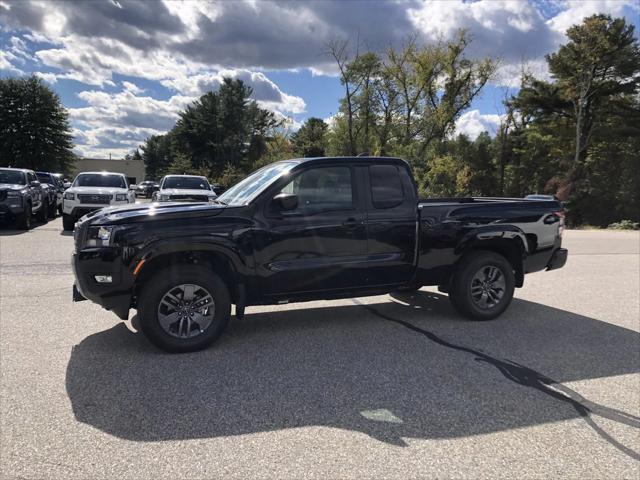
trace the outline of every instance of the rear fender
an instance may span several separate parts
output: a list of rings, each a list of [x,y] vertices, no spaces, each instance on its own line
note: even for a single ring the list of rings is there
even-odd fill
[[[489,225],[475,228],[467,232],[456,245],[455,252],[462,257],[470,251],[479,250],[484,250],[493,251],[502,255],[511,263],[514,268],[516,279],[516,286],[522,287],[524,279],[524,271],[523,264],[526,257],[529,252],[526,236],[522,230],[515,226],[511,225]]]

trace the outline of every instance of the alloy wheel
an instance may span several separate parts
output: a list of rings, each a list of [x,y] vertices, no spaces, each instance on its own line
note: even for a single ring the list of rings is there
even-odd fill
[[[476,272],[472,278],[471,285],[471,298],[475,305],[482,309],[491,309],[500,303],[505,294],[506,286],[505,277],[501,269],[492,265],[484,266]]]
[[[171,336],[182,339],[188,339],[203,334],[213,321],[215,310],[215,303],[213,297],[208,290],[201,286],[193,284],[181,284],[172,288],[164,294],[158,307],[158,321],[163,330]]]

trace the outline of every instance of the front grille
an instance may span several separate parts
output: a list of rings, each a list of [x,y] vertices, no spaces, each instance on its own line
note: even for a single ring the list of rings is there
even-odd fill
[[[105,194],[78,194],[78,198],[81,204],[110,204],[111,199],[111,195]]]
[[[169,200],[176,201],[186,201],[203,202],[207,202],[209,198],[205,195],[171,195]]]

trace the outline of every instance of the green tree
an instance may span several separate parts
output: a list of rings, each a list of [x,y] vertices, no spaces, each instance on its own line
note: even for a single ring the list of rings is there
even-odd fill
[[[585,19],[582,24],[570,27],[566,32],[569,42],[561,47],[557,52],[547,56],[550,71],[556,83],[558,96],[572,104],[571,114],[575,130],[574,153],[574,165],[579,165],[586,157],[593,130],[602,118],[602,110],[608,108],[608,102],[621,95],[635,95],[638,91],[640,76],[640,51],[638,41],[634,36],[634,25],[628,25],[623,18],[612,19],[609,15],[594,15]]]
[[[326,148],[326,134],[329,126],[320,118],[311,117],[304,122],[300,129],[291,135],[291,141],[295,154],[304,157],[316,157],[325,156]]]
[[[68,171],[74,160],[72,137],[68,121],[68,114],[57,95],[36,76],[25,78],[14,78],[0,79],[0,164],[49,171]]]
[[[177,150],[187,155],[195,167],[208,169],[220,175],[228,164],[241,169],[249,168],[264,152],[266,137],[279,123],[272,112],[261,108],[256,101],[250,99],[253,90],[240,80],[225,78],[217,92],[208,92],[184,110],[171,133],[175,136]]]
[[[159,179],[165,174],[172,161],[173,154],[172,143],[172,136],[170,133],[163,135],[155,135],[148,138],[140,148],[142,152],[141,156],[145,166],[146,179]]]

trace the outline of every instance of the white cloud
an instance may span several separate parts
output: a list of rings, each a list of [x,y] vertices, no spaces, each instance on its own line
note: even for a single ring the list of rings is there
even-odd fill
[[[126,91],[130,92],[135,95],[145,92],[145,90],[139,87],[135,84],[127,81],[123,81],[122,83]]]
[[[5,70],[13,72],[13,73],[22,74],[23,72],[13,64],[10,60],[15,60],[16,56],[12,54],[12,53],[8,51],[4,51],[0,50],[0,70]]]
[[[560,3],[564,9],[546,22],[550,28],[559,35],[559,40],[562,40],[567,29],[573,25],[581,23],[584,18],[599,13],[607,13],[613,16],[623,16],[625,6],[632,6],[634,2],[629,2],[617,0],[567,0]],[[635,7],[638,8],[637,2]]]
[[[478,109],[465,112],[456,122],[456,134],[464,134],[473,140],[477,138],[482,132],[488,132],[491,136],[495,135],[499,127],[501,119],[501,115],[495,114],[481,114]]]
[[[253,92],[252,98],[258,101],[263,107],[274,111],[292,113],[303,113],[307,106],[301,97],[290,95],[284,92],[262,72],[257,72],[246,69],[222,69],[216,72],[210,72],[193,75],[182,75],[176,78],[172,78],[160,81],[165,86],[171,88],[185,95],[198,96],[210,90],[217,90],[225,77],[239,79],[252,88]]]

